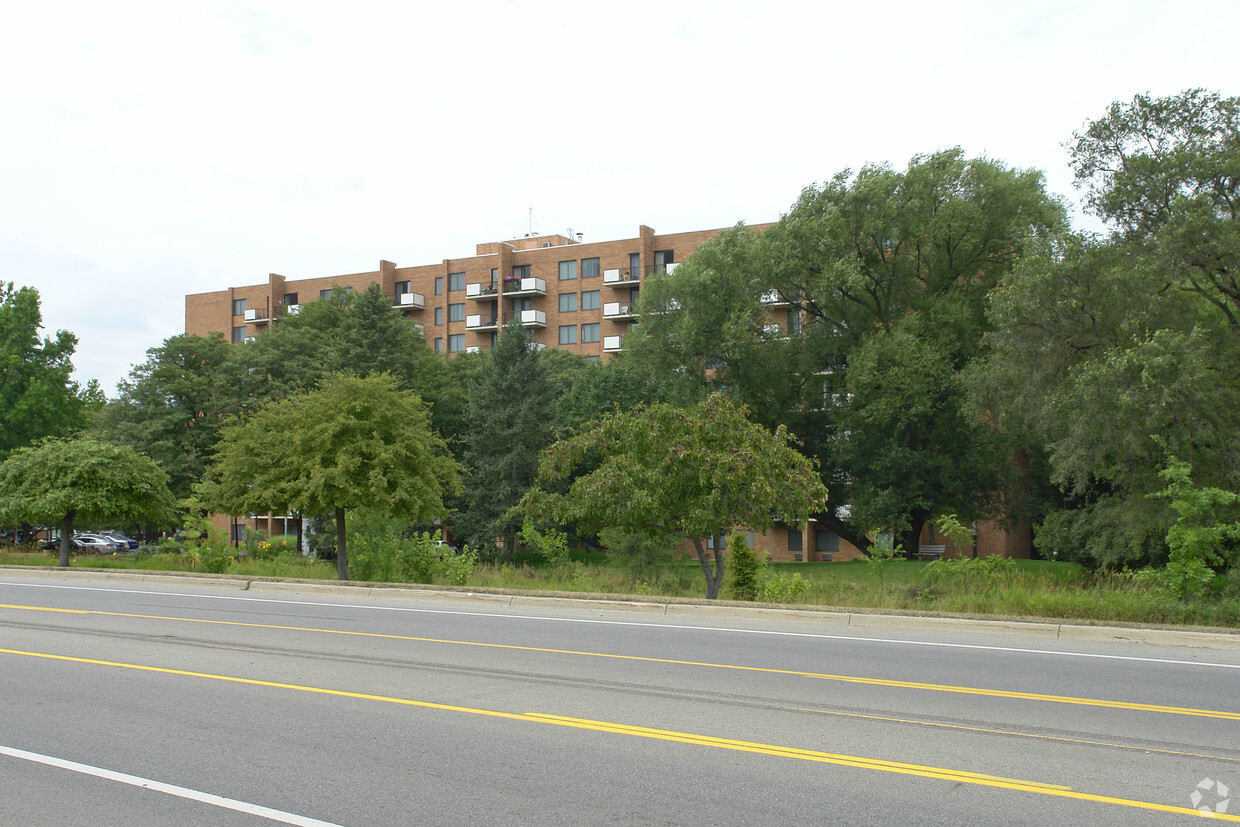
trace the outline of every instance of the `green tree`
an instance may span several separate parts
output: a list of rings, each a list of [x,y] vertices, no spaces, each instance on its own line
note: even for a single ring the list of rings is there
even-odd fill
[[[400,390],[391,375],[363,377],[341,374],[329,378],[316,390],[264,405],[248,419],[234,422],[223,428],[207,484],[203,486],[204,498],[212,508],[234,514],[273,512],[334,515],[337,533],[337,573],[340,580],[348,579],[346,511],[359,509],[417,524],[444,514],[444,495],[459,486],[456,462],[448,455],[445,443],[432,432],[426,405],[413,392]]]
[[[1074,135],[1071,155],[1078,186],[1084,191],[1087,205],[1109,224],[1118,239],[1135,246],[1157,262],[1169,285],[1201,296],[1222,314],[1233,335],[1240,334],[1240,193],[1240,98],[1227,98],[1201,89],[1159,99],[1137,94],[1130,103],[1114,102],[1105,115]]]
[[[311,390],[332,374],[347,372],[359,376],[392,375],[400,389],[412,391],[431,406],[432,421],[442,438],[456,437],[465,403],[464,387],[453,380],[444,362],[427,347],[419,325],[396,309],[376,283],[357,293],[339,291],[325,299],[304,304],[299,314],[286,316],[242,350],[240,358],[251,380],[249,392],[257,404]]]
[[[167,476],[156,463],[126,446],[105,443],[86,436],[72,438],[49,438],[35,445],[15,450],[0,466],[0,514],[10,520],[59,526],[61,531],[60,566],[68,566],[73,532],[76,525],[98,526],[109,522],[132,523],[158,523],[172,518],[174,501],[167,487]]]
[[[854,507],[815,514],[819,522],[865,552],[872,520],[915,528],[927,508],[978,516],[997,502],[993,485],[1009,470],[1006,450],[988,451],[988,435],[961,424],[958,409],[964,401],[957,374],[982,351],[987,296],[1032,245],[1063,230],[1064,207],[1046,192],[1041,172],[1016,169],[954,149],[914,158],[903,172],[871,164],[855,175],[846,170],[825,184],[806,188],[786,216],[759,235],[739,227],[706,243],[673,273],[652,277],[641,298],[642,323],[626,342],[634,357],[657,366],[676,378],[675,399],[683,402],[723,388],[751,407],[755,419],[769,427],[786,425],[820,463],[837,501]],[[849,385],[867,374],[867,362],[894,343],[916,347],[908,355],[934,371],[952,393],[929,388],[924,375],[903,369],[859,395]],[[894,400],[918,397],[918,418],[877,415]],[[939,480],[929,471],[948,468],[963,448],[970,459],[956,476]],[[920,430],[922,423],[951,423],[927,438]],[[900,482],[894,490],[866,483],[877,479]],[[986,455],[991,466],[981,470],[976,461]],[[854,402],[871,410],[850,410]]]
[[[555,418],[555,393],[543,351],[532,346],[528,331],[516,321],[505,326],[494,349],[485,354],[468,388],[469,405],[463,442],[464,489],[456,522],[458,533],[474,547],[494,556],[500,542],[509,555],[514,552],[523,520],[509,512],[536,481],[539,452],[551,443]]]
[[[522,500],[521,511],[562,524],[575,522],[590,532],[610,527],[638,531],[670,531],[691,540],[706,582],[707,598],[716,599],[725,571],[722,551],[724,535],[730,528],[768,529],[776,520],[802,525],[809,514],[823,508],[827,493],[811,460],[797,452],[786,429],[779,427],[774,433],[747,419],[745,409],[716,393],[689,410],[658,403],[635,412],[610,414],[589,429],[553,444],[543,453],[539,466],[539,485]],[[583,464],[597,459],[597,468],[574,478],[566,491],[553,490],[559,481],[570,479]]]
[[[975,366],[969,378],[976,404],[1002,431],[1019,436],[1037,465],[1045,467],[1044,516],[1035,540],[1043,552],[1109,568],[1164,563],[1170,552],[1166,539],[1176,515],[1152,496],[1165,487],[1158,471],[1167,453],[1186,459],[1204,485],[1225,489],[1240,488],[1240,447],[1233,438],[1240,426],[1240,356],[1235,263],[1240,255],[1240,178],[1240,101],[1195,90],[1169,98],[1138,97],[1115,105],[1075,137],[1072,160],[1087,203],[1112,229],[1109,239],[1067,236],[1045,245],[1007,274],[992,300],[988,358]]]
[[[170,337],[161,346],[147,350],[147,360],[131,370],[128,378],[120,383],[118,399],[110,402],[95,419],[92,429],[102,439],[127,444],[158,462],[168,475],[170,488],[178,499],[190,496],[193,485],[202,479],[222,425],[247,404],[245,384],[237,356],[241,350],[226,342],[220,333],[207,337],[184,335]]]
[[[77,341],[74,335],[66,331],[58,331],[55,338],[39,338],[42,321],[39,292],[30,287],[15,288],[14,284],[0,282],[0,460],[16,448],[28,445],[44,437],[66,435],[85,426],[91,409],[101,404],[104,396],[93,383],[84,389],[71,379],[73,368],[71,360]]]

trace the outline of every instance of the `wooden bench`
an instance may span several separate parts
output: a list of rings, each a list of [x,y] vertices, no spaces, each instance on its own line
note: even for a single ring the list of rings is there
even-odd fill
[[[914,556],[920,560],[937,560],[945,553],[945,545],[921,544]]]

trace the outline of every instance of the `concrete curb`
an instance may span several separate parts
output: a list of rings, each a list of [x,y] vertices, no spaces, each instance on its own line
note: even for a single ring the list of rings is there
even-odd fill
[[[959,631],[1085,642],[1124,642],[1149,645],[1202,648],[1240,651],[1240,631],[1204,631],[994,619],[981,619],[915,615],[891,615],[823,610],[773,608],[711,603],[671,602],[460,591],[402,586],[380,587],[367,584],[284,581],[144,572],[71,570],[24,567],[0,567],[0,578],[27,575],[56,580],[86,578],[151,585],[207,586],[216,588],[274,594],[350,595],[357,599],[370,598],[405,599],[432,602],[473,602],[498,607],[531,609],[569,606],[606,616],[708,617],[717,620],[749,621],[762,619],[803,620],[833,627],[887,629]]]

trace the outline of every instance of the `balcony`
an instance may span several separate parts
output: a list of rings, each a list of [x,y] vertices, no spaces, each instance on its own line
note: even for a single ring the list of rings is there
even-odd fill
[[[613,287],[629,287],[638,285],[640,282],[640,275],[632,272],[630,268],[616,268],[604,270],[603,275],[604,284]]]
[[[504,279],[503,294],[505,298],[509,297],[532,296],[537,295],[546,296],[546,284],[543,279],[531,277],[516,279]]]
[[[480,283],[466,284],[466,298],[476,300],[483,300],[496,297],[499,291],[497,284],[484,285]]]
[[[546,327],[546,317],[544,311],[531,309],[532,310],[521,310],[515,317],[523,326],[530,327]]]
[[[479,314],[475,315],[470,315],[466,317],[466,327],[470,330],[494,330],[498,329],[498,316],[495,314],[484,315]]]
[[[248,324],[254,324],[258,325],[267,323],[271,320],[265,316],[263,311],[256,309],[247,309],[244,313],[244,321]]]
[[[762,304],[776,306],[788,306],[790,303],[781,296],[779,291],[773,289],[764,292],[761,297]]]
[[[603,352],[618,352],[623,350],[623,336],[605,336],[603,339]]]
[[[412,292],[408,292],[396,295],[393,306],[403,309],[425,309],[425,300],[423,294]]]
[[[481,346],[468,346],[464,349],[466,353],[481,353]]]
[[[629,305],[616,302],[612,302],[603,304],[603,318],[621,321],[637,319],[637,315]]]
[[[299,304],[284,305],[284,315],[299,315],[302,306]]]

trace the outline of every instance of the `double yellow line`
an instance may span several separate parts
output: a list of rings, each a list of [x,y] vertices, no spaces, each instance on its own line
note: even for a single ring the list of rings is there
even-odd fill
[[[1205,816],[1231,822],[1240,822],[1240,815],[1202,813],[1191,808],[1078,792],[1063,786],[955,770],[694,734],[540,713],[512,713],[325,688],[102,660],[0,648],[0,654],[4,654],[95,665],[219,681],[476,715],[667,741],[699,746],[851,767],[1050,796],[1138,809],[1186,815]]]

